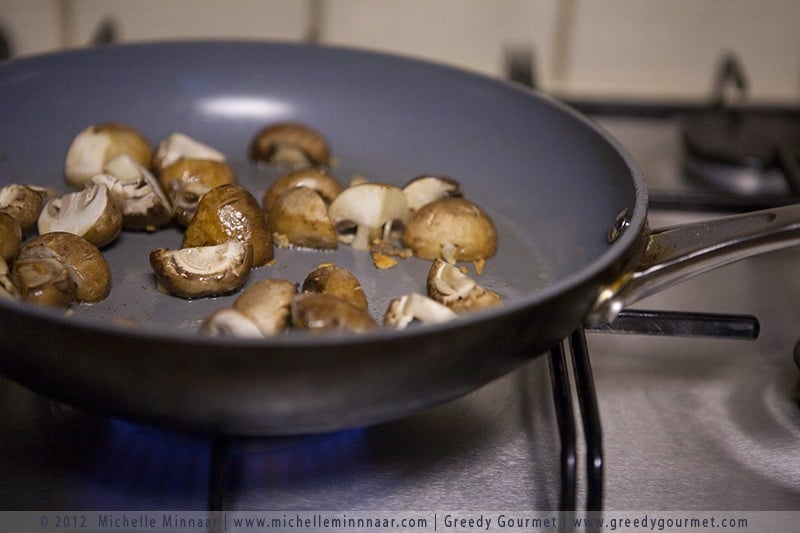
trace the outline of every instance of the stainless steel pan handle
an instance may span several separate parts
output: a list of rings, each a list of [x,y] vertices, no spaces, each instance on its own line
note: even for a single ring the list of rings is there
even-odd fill
[[[609,286],[602,288],[594,305],[586,320],[588,325],[596,326],[611,322],[623,308],[641,299],[675,284],[708,271],[751,256],[794,246],[800,245],[800,204],[788,206],[649,231],[645,250],[633,270],[626,273]]]

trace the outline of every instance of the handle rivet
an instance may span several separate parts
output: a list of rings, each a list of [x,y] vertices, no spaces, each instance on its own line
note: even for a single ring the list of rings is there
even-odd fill
[[[630,226],[630,222],[628,218],[628,210],[629,209],[625,208],[617,215],[613,226],[609,229],[608,236],[608,242],[611,243],[615,242],[621,235],[628,226]]]

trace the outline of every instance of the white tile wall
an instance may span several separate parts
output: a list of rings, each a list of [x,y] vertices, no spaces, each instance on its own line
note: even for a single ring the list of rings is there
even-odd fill
[[[535,46],[538,79],[545,89],[595,96],[698,98],[708,95],[714,69],[723,52],[735,50],[749,75],[753,99],[800,101],[800,0],[353,0],[84,0],[0,0],[0,26],[9,34],[16,54],[29,54],[65,46],[81,46],[89,42],[101,21],[111,16],[122,41],[210,37],[232,37],[301,40],[307,37],[313,14],[319,15],[319,38],[324,43],[373,48],[445,62],[492,75],[502,75],[506,48]]]
[[[307,1],[284,0],[71,0],[70,5],[71,17],[70,45],[80,45],[90,41],[99,24],[109,17],[118,29],[120,41],[154,40],[198,38],[266,38],[284,40],[294,40],[302,38],[305,34],[307,27],[309,5]]]
[[[612,94],[623,91],[642,96],[700,97],[709,93],[715,66],[724,51],[734,51],[741,61],[749,78],[753,97],[757,99],[800,99],[800,0],[617,0],[610,2],[591,0],[577,0],[572,30],[574,36],[566,78],[558,81],[567,89],[589,93]]]
[[[12,53],[16,55],[27,55],[44,52],[56,49],[62,45],[59,6],[57,0],[0,0],[0,27],[11,43]]]
[[[405,54],[449,63],[489,74],[500,75],[504,68],[503,53],[508,46],[535,46],[536,61],[543,75],[550,70],[556,6],[557,0],[440,0],[436,1],[424,0],[330,0],[325,3],[323,41],[337,44],[366,47],[387,51],[395,51]]]

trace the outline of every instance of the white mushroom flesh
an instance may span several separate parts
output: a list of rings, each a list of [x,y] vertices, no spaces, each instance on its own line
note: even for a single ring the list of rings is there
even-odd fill
[[[93,127],[89,127],[76,136],[67,153],[65,164],[65,174],[73,185],[80,187],[94,175],[100,172],[106,160],[106,152],[112,142],[112,137],[105,132],[96,132]]]
[[[396,221],[404,222],[408,216],[409,212],[406,198],[402,190],[393,186],[381,184],[365,183],[344,190],[331,204],[329,208],[329,214],[332,221],[337,228],[346,227],[348,223],[356,225],[355,235],[340,236],[340,240],[350,243],[353,248],[367,250],[373,238],[379,237],[380,230],[387,222]]]
[[[228,294],[237,290],[245,283],[253,263],[252,245],[233,240],[229,240],[221,244],[186,248],[175,250],[160,248],[150,253],[150,263],[162,290],[171,294],[185,298],[200,298]]]
[[[407,199],[409,210],[414,211],[429,203],[445,196],[449,196],[460,195],[460,186],[455,180],[442,178],[437,176],[423,176],[413,180],[402,189]]]
[[[225,162],[226,158],[224,154],[210,146],[194,139],[180,132],[176,132],[160,142],[155,155],[155,159],[159,168],[164,168],[182,158],[203,159]]]
[[[472,278],[457,267],[437,258],[433,264],[429,273],[427,281],[428,295],[433,299],[449,307],[458,313],[496,306],[502,303],[500,296],[496,293],[487,289],[480,285]]]
[[[458,315],[448,307],[428,297],[418,293],[412,293],[393,300],[389,303],[384,319],[384,325],[393,327],[397,329],[404,329],[415,320],[424,323],[433,324],[446,322],[455,319]]]
[[[263,334],[257,325],[249,318],[238,310],[231,308],[226,308],[213,313],[203,324],[201,328],[201,332],[211,336],[218,337],[257,338],[263,338]]]
[[[8,299],[10,300],[15,298],[18,292],[16,286],[12,280],[9,270],[8,265],[4,259],[0,256],[0,298]]]
[[[112,201],[107,187],[94,183],[90,183],[81,191],[67,194],[59,198],[51,199],[45,206],[38,219],[38,229],[40,234],[63,231],[84,237],[97,246],[103,246],[115,238],[121,229],[122,216],[117,207]]]
[[[126,229],[140,230],[144,229],[152,231],[167,223],[171,219],[172,207],[170,201],[151,172],[126,155],[122,155],[108,162],[104,167],[105,173],[96,175],[92,178],[93,182],[107,187],[115,203],[122,213],[123,217],[123,224]]]
[[[290,308],[292,299],[297,293],[296,285],[288,281],[277,279],[266,279],[255,283],[243,291],[234,303],[234,308],[253,322],[264,336],[273,336],[287,329],[291,323]]]
[[[230,263],[238,261],[242,254],[241,248],[241,244],[235,241],[229,241],[223,244],[218,245],[199,247],[181,249],[176,251],[173,256],[174,263],[178,270],[190,275],[207,275],[220,269],[220,265],[226,265]]]

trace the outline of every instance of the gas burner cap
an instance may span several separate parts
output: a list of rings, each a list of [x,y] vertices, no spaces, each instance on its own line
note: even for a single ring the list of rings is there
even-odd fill
[[[742,196],[759,195],[785,195],[791,192],[786,176],[781,170],[776,168],[764,169],[719,162],[690,155],[686,155],[683,162],[683,167],[687,176],[706,189],[731,193]]]
[[[784,114],[752,111],[739,109],[720,109],[686,117],[683,124],[683,139],[687,154],[685,165],[690,175],[716,188],[741,194],[797,192],[800,188],[800,162],[800,121]]]

